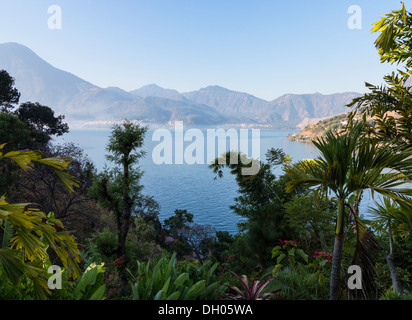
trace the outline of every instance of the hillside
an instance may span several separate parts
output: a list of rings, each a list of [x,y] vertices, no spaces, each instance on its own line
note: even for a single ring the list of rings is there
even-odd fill
[[[345,113],[325,119],[324,119],[314,124],[309,125],[304,128],[297,134],[288,135],[288,139],[294,141],[307,142],[311,142],[316,139],[325,135],[326,131],[335,130],[339,131],[345,127],[347,123],[347,118],[349,113]]]

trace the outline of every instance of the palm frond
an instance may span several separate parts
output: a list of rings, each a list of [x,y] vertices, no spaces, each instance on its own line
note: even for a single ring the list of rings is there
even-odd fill
[[[377,289],[374,285],[374,279],[376,275],[375,264],[378,258],[378,254],[381,248],[372,230],[367,227],[364,221],[360,217],[353,207],[353,206],[349,205],[349,215],[352,221],[353,232],[356,234],[356,246],[351,265],[356,265],[362,268],[362,288],[358,293],[358,290],[348,290],[348,297],[357,298],[359,294],[365,299],[372,296],[376,298],[377,293]],[[347,281],[347,276],[342,280],[345,284]]]

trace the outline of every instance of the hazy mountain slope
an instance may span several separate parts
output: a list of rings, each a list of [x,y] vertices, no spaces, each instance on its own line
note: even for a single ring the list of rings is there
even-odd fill
[[[323,118],[350,111],[347,106],[355,97],[361,96],[357,93],[347,92],[349,93],[340,93],[328,95],[323,95],[319,93],[311,94],[304,94],[300,95],[294,94],[290,94],[282,96],[269,103],[267,114],[281,121],[289,122],[291,125],[296,126],[304,120],[314,118]]]
[[[276,128],[293,128],[300,123],[311,119],[330,116],[347,111],[346,105],[358,94],[354,93],[343,93],[330,95],[312,94],[303,95],[291,94],[285,95],[272,101],[267,101],[246,93],[233,91],[219,86],[210,86],[193,92],[181,93],[175,90],[162,88],[154,84],[148,85],[130,92],[115,87],[101,88],[68,72],[57,69],[36,55],[33,51],[22,45],[14,43],[0,44],[0,69],[6,69],[16,81],[16,87],[22,93],[21,102],[30,101],[39,102],[50,107],[59,114],[64,114],[67,120],[104,121],[108,120],[115,121],[127,118],[131,120],[141,120],[148,123],[165,124],[180,121],[193,125],[248,124]]]
[[[5,69],[11,76],[15,78],[15,85],[21,93],[21,102],[30,101],[35,101],[47,104],[56,108],[61,108],[76,95],[92,90],[98,89],[94,85],[77,77],[70,73],[55,68],[40,58],[32,51],[28,48],[22,45],[15,43],[0,44],[0,68]]]
[[[318,93],[312,94],[292,94],[284,95],[272,101],[268,101],[260,99],[248,94],[229,90],[218,86],[210,86],[196,91],[182,94],[188,99],[211,106],[228,117],[233,119],[235,114],[237,119],[249,120],[250,122],[264,124],[272,124],[278,127],[294,127],[305,119],[310,118],[317,118],[330,116],[347,111],[346,105],[355,97],[361,95],[356,93],[341,93],[329,95],[323,95]]]
[[[155,97],[164,98],[181,101],[188,101],[185,97],[176,90],[170,89],[165,89],[155,84],[150,84],[137,89],[130,92],[130,93],[136,96],[145,97]]]
[[[181,94],[192,101],[213,107],[220,113],[226,116],[242,119],[253,119],[258,114],[260,114],[265,111],[265,106],[267,105],[267,101],[253,96],[249,94],[234,91],[218,86],[209,86],[200,90]]]
[[[223,116],[216,112],[213,108],[192,103],[182,96],[179,101],[167,99],[140,97],[116,87],[101,88],[79,78],[70,73],[55,68],[39,57],[34,52],[22,45],[14,43],[0,44],[0,69],[5,69],[15,80],[17,89],[22,93],[20,102],[35,101],[50,107],[57,113],[65,114],[67,120],[121,120],[125,118],[141,120],[146,122],[165,123],[178,120],[193,124],[219,124],[227,120]],[[170,97],[173,90],[167,90],[156,86],[157,92],[166,91]],[[154,85],[147,88],[154,89]]]

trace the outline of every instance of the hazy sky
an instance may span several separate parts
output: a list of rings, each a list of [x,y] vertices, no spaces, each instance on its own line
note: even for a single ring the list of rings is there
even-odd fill
[[[195,90],[210,85],[219,85],[237,91],[247,92],[270,101],[285,93],[310,93],[319,92],[325,94],[348,91],[364,92],[364,81],[380,85],[383,76],[393,70],[393,66],[381,64],[374,44],[377,34],[370,34],[371,24],[384,14],[401,7],[399,0],[217,0],[17,0],[0,0],[0,43],[17,42],[29,47],[41,57],[56,67],[72,73],[101,87],[117,86],[127,90],[132,90],[151,83],[183,92]],[[51,16],[47,11],[52,4],[61,7],[62,29],[50,29],[48,23]],[[352,29],[348,27],[348,21],[354,13],[347,13],[352,4],[362,9],[362,29]],[[407,10],[411,9],[412,0],[405,0]]]

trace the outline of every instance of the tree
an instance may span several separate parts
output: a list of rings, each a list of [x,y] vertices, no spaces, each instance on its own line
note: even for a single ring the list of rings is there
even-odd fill
[[[304,160],[285,168],[286,173],[291,179],[287,185],[286,191],[290,192],[299,186],[318,187],[318,192],[325,193],[329,191],[334,193],[338,200],[338,211],[335,228],[335,235],[330,290],[330,299],[338,299],[338,290],[341,274],[342,250],[344,234],[345,207],[351,194],[359,198],[364,190],[371,190],[372,195],[376,192],[401,202],[405,202],[407,196],[412,192],[408,189],[394,189],[409,181],[408,176],[412,168],[412,162],[410,158],[412,150],[401,152],[397,149],[391,148],[380,148],[376,141],[366,141],[361,139],[362,125],[358,124],[351,131],[341,135],[329,131],[325,137],[319,138],[314,143],[321,155],[312,161]],[[351,212],[356,222],[361,222],[355,212]],[[385,169],[390,171],[384,174]],[[357,231],[366,231],[364,228]]]
[[[377,22],[373,26],[372,32],[379,32],[380,34],[376,40],[375,45],[381,57],[381,62],[387,62],[393,64],[405,64],[405,71],[400,70],[384,77],[386,84],[385,86],[377,86],[367,83],[366,86],[371,91],[354,100],[347,106],[353,109],[349,117],[348,128],[352,127],[354,123],[354,119],[356,115],[362,115],[361,119],[364,123],[364,136],[388,144],[405,148],[412,146],[412,94],[411,87],[406,85],[408,80],[412,74],[412,14],[406,11],[403,2],[401,10],[396,10],[384,16]]]
[[[209,252],[208,244],[212,239],[216,231],[212,226],[208,225],[202,225],[194,223],[192,225],[186,226],[179,230],[180,237],[184,239],[190,246],[193,252],[197,258],[201,265],[206,259],[209,258],[210,250]]]
[[[297,235],[293,238],[298,240],[301,245],[304,243],[306,244],[306,252],[314,248],[326,250],[330,247],[330,239],[333,239],[334,230],[333,229],[333,223],[336,213],[336,201],[320,195],[312,191],[310,191],[301,196],[296,196],[290,201],[285,204],[285,218],[286,222]]]
[[[162,227],[162,225],[159,219],[160,210],[160,206],[154,198],[150,196],[141,195],[137,200],[135,205],[133,209],[132,215],[143,219],[145,223],[152,226],[155,232],[155,240],[157,244],[163,244],[165,239],[165,233]]]
[[[121,266],[121,280],[122,284],[119,293],[120,298],[126,294],[127,280],[127,276],[125,266],[128,261],[126,253],[126,243],[131,223],[132,212],[137,203],[137,201],[141,196],[142,187],[139,183],[142,173],[138,168],[133,168],[144,155],[144,152],[140,150],[143,146],[145,133],[147,132],[147,127],[140,127],[139,123],[134,123],[126,120],[121,124],[117,124],[112,127],[112,132],[109,138],[109,142],[106,149],[110,154],[105,157],[116,165],[111,169],[105,168],[105,170],[94,177],[93,185],[89,191],[91,196],[95,197],[101,206],[108,209],[114,213],[116,222],[118,242],[117,251],[117,258],[125,262]]]
[[[184,255],[189,254],[191,249],[189,244],[183,236],[182,237],[181,231],[189,227],[189,224],[193,223],[193,215],[186,210],[178,209],[174,211],[174,215],[163,221],[163,227],[167,235],[170,236],[172,241],[169,245],[169,250],[177,253],[179,257],[183,257]]]
[[[228,255],[231,248],[234,242],[234,237],[227,231],[216,231],[215,238],[210,244],[210,248],[212,256],[218,261],[218,262],[223,263],[225,259],[228,259]]]
[[[284,191],[288,177],[282,176],[277,179],[273,172],[274,166],[287,164],[291,159],[280,149],[270,149],[267,153],[267,163],[259,162],[259,172],[254,175],[243,175],[243,169],[250,166],[258,160],[252,159],[248,159],[244,154],[236,152],[227,152],[213,162],[210,167],[217,175],[217,177],[223,177],[223,169],[228,168],[233,176],[234,174],[238,187],[238,192],[239,196],[235,198],[235,205],[231,206],[234,213],[246,219],[239,224],[239,230],[244,233],[244,238],[235,242],[240,244],[240,249],[242,257],[236,255],[235,259],[243,259],[239,264],[256,267],[267,268],[271,262],[271,251],[275,243],[281,238],[288,238],[290,230],[284,223],[284,204],[290,200],[294,194],[289,194]],[[237,163],[231,162],[230,159],[237,159]]]
[[[14,86],[14,78],[13,78],[9,75],[7,71],[3,70],[0,70],[0,111],[5,112],[6,112],[10,109],[12,109],[14,104],[18,104],[20,98],[20,94],[16,88]]]
[[[55,117],[54,112],[51,108],[42,105],[38,103],[27,102],[20,105],[15,112],[19,119],[27,124],[31,132],[32,138],[37,144],[37,146],[41,148],[47,145],[53,135],[60,136],[68,132],[69,128],[67,124],[62,121],[66,118],[62,115]]]
[[[174,215],[164,221],[164,228],[167,234],[172,237],[172,241],[169,245],[169,250],[174,251],[181,257],[187,254],[194,254],[201,264],[208,258],[210,252],[209,251],[208,245],[212,240],[216,231],[211,225],[201,225],[193,222],[193,214],[187,212],[187,210],[175,210]]]
[[[16,285],[20,277],[25,273],[32,280],[36,299],[45,299],[50,292],[45,276],[44,266],[50,263],[47,249],[52,249],[60,259],[68,273],[75,279],[80,276],[80,269],[78,264],[81,260],[81,256],[75,241],[59,220],[55,219],[52,213],[46,214],[37,209],[33,209],[31,203],[8,203],[5,196],[0,196],[0,226],[3,231],[3,238],[0,243],[0,266],[9,279]],[[49,166],[58,175],[69,192],[73,192],[74,188],[78,186],[77,181],[65,171],[70,163],[70,159],[56,158],[43,158],[39,152],[29,151],[12,151],[5,153],[3,151],[5,144],[1,144],[0,149],[0,159],[12,160],[22,169],[26,171],[33,168],[35,163]]]
[[[88,190],[93,182],[94,166],[84,154],[83,150],[71,143],[57,146],[50,145],[48,148],[47,157],[53,157],[68,158],[72,159],[66,171],[79,181],[79,187],[70,193],[66,189],[61,181],[49,167],[45,166],[36,166],[36,170],[31,170],[20,174],[19,179],[15,182],[10,190],[10,194],[13,200],[18,202],[23,200],[33,202],[44,212],[54,212],[56,218],[61,220],[74,231],[75,229],[77,237],[82,233],[89,232],[92,227],[97,225],[100,222],[96,218],[96,213],[99,209],[95,202],[89,197]]]
[[[373,24],[372,32],[380,32],[379,37],[375,40],[375,45],[378,50],[381,57],[381,62],[388,62],[392,64],[396,64],[405,63],[406,72],[412,75],[412,58],[411,54],[412,48],[412,14],[406,11],[403,1],[401,10],[395,10],[384,16],[377,22]]]
[[[95,196],[103,207],[109,209],[115,214],[118,234],[118,250],[117,254],[119,258],[126,255],[126,240],[130,225],[130,219],[135,205],[140,196],[140,192],[143,187],[138,184],[142,174],[138,169],[133,168],[133,165],[137,164],[139,159],[144,156],[144,152],[138,150],[143,147],[144,139],[147,128],[126,120],[122,125],[117,124],[113,126],[111,135],[106,149],[110,154],[106,156],[108,160],[112,161],[115,165],[120,166],[112,169],[107,169],[103,172],[95,176],[94,185],[90,192]]]
[[[388,198],[384,197],[381,203],[375,203],[375,207],[370,207],[369,209],[373,218],[372,224],[378,232],[383,232],[387,233],[389,242],[389,251],[385,255],[395,292],[400,294],[404,293],[404,288],[403,288],[398,274],[394,264],[394,240],[395,236],[399,236],[408,237],[412,229],[412,212],[404,210],[400,206],[393,202]]]
[[[19,120],[17,116],[4,112],[0,112],[0,141],[8,143],[3,147],[3,152],[6,152],[16,150],[32,149],[33,145],[31,144],[30,133],[25,123]],[[9,193],[11,187],[15,181],[17,181],[18,177],[21,172],[18,167],[14,162],[8,161],[4,160],[0,160],[0,194]]]

